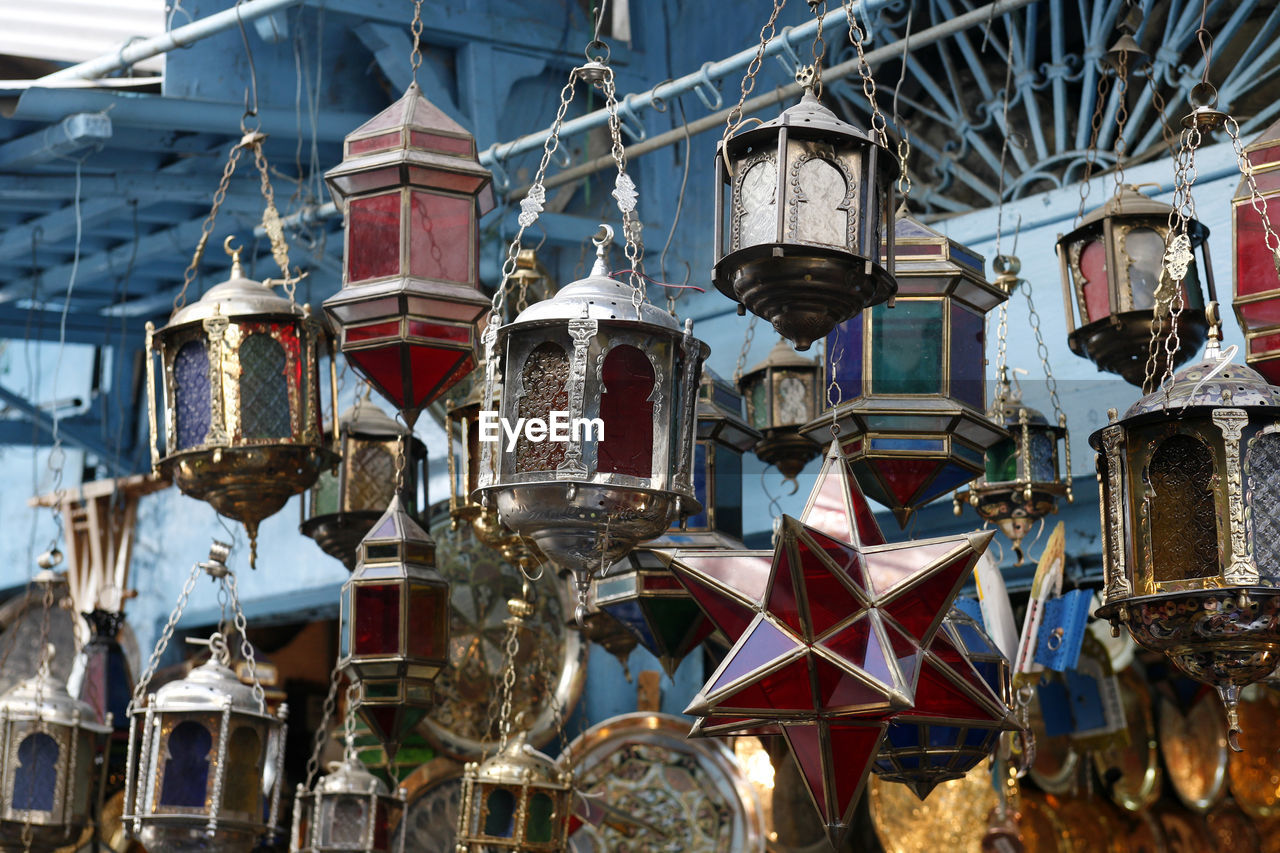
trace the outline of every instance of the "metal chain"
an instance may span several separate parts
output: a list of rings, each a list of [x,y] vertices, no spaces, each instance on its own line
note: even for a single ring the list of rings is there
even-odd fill
[[[1085,213],[1087,199],[1090,193],[1090,181],[1097,163],[1098,152],[1097,147],[1101,129],[1109,77],[1101,73],[1098,79],[1094,113],[1091,119],[1091,135],[1085,154],[1085,171],[1078,187],[1080,201],[1073,227],[1078,227]]]
[[[994,420],[999,426],[1003,427],[1007,409],[1009,386],[1007,372],[1008,298],[1000,303],[998,312],[996,368],[997,385],[992,408]]]
[[[1040,317],[1035,307],[1030,283],[1024,279],[1020,284],[1026,296],[1029,320],[1035,338],[1038,356],[1041,362],[1050,399],[1058,425],[1064,432],[1065,477],[1067,486],[1066,497],[1069,503],[1074,499],[1071,492],[1070,445],[1070,435],[1067,429],[1067,418],[1060,401],[1056,379],[1053,375],[1049,359],[1049,351],[1042,334]]]
[[[218,187],[213,197],[212,206],[202,225],[201,234],[192,258],[184,272],[182,285],[179,292],[174,298],[173,307],[175,311],[185,305],[187,290],[196,277],[199,265],[215,225],[218,213],[223,203],[239,158],[244,150],[244,138],[230,150]]]
[[[260,174],[262,196],[266,202],[262,220],[262,224],[269,240],[273,257],[281,271],[283,277],[280,281],[291,303],[295,301],[296,284],[304,276],[291,274],[288,246],[284,236],[283,224],[274,200],[274,192],[270,181],[268,165],[262,149],[262,143],[266,138],[264,134],[257,133],[253,141],[247,143],[254,153],[255,164]],[[265,279],[264,283],[269,285],[273,283],[271,279]]]
[[[414,85],[417,86],[417,74],[422,62],[422,56],[420,48],[421,37],[423,30],[423,23],[421,15],[422,5],[422,0],[414,0],[414,13],[411,25],[411,31],[413,38],[413,45],[410,57],[410,62]]]
[[[1259,216],[1263,227],[1265,244],[1272,253],[1278,276],[1280,276],[1280,238],[1272,225],[1266,203],[1258,189],[1254,167],[1244,152],[1239,132],[1239,127],[1234,117],[1228,116],[1225,123],[1226,130],[1231,140],[1239,164],[1239,168],[1247,183],[1250,194],[1250,205]]]
[[[822,69],[826,48],[823,29],[825,17],[827,13],[828,0],[807,0],[811,10],[815,14],[817,21],[815,36],[812,47],[813,69],[813,90],[816,97],[821,97],[823,89]]]
[[[622,141],[614,75],[611,68],[606,68],[604,78],[599,85],[604,92],[609,116],[608,125],[612,142],[611,151],[617,170],[614,190],[611,194],[617,202],[623,220],[624,253],[629,262],[633,306],[637,311],[647,299],[643,269],[643,259],[642,224],[636,210],[637,195],[634,183],[626,171],[626,152]]]
[[[833,441],[837,441],[840,433],[838,417],[838,408],[842,401],[842,390],[836,380],[836,367],[844,356],[844,346],[841,338],[842,324],[837,324],[832,331],[832,343],[825,359],[826,364],[830,365],[831,375],[826,391],[827,402],[831,410],[831,421],[830,430]],[[861,314],[854,317],[850,322],[862,322]],[[861,358],[861,353],[854,353],[855,357]]]
[[[355,724],[355,707],[359,689],[354,681],[348,684],[346,694],[345,710],[343,724],[344,759],[353,760],[357,757],[355,750],[356,733]],[[389,762],[386,769],[389,775],[393,775]]]
[[[246,663],[254,697],[258,703],[262,713],[266,713],[267,709],[265,697],[265,692],[257,674],[255,653],[247,637],[247,622],[238,597],[237,581],[234,572],[228,569],[225,575],[222,579],[222,583],[228,588],[234,615],[234,623],[241,640],[241,651]]]
[[[328,729],[336,710],[336,697],[342,674],[341,668],[335,664],[330,679],[328,691],[323,704],[322,720],[313,737],[313,748],[306,764],[305,787],[308,791],[312,790],[319,768],[319,763],[327,738]]]
[[[1121,51],[1118,58],[1116,93],[1117,93],[1117,107],[1115,119],[1116,131],[1114,151],[1115,157],[1114,184],[1118,193],[1124,184],[1124,161],[1127,145],[1124,134],[1128,117],[1128,110],[1126,100],[1128,88],[1128,55],[1126,51]]]
[[[511,731],[514,687],[516,678],[515,662],[519,649],[519,632],[523,622],[520,618],[513,616],[506,621],[508,628],[504,650],[504,668],[502,678],[499,728],[500,736],[498,751],[501,752],[507,745]]]
[[[748,356],[754,339],[758,316],[754,314],[750,318],[743,342],[737,361],[734,374],[735,386],[741,378],[743,374]]]
[[[755,86],[756,78],[762,64],[767,45],[776,35],[778,17],[785,7],[787,0],[773,0],[773,8],[770,16],[760,30],[757,51],[748,66],[741,82],[739,102],[730,110],[722,136],[721,145],[739,128],[745,103]]]
[[[849,28],[849,37],[858,57],[858,70],[862,80],[864,94],[867,98],[872,111],[871,125],[879,143],[887,147],[887,123],[878,105],[876,95],[876,86],[869,64],[866,59],[863,46],[866,36],[858,20],[855,8],[856,4],[855,0],[844,0]]]
[[[192,568],[179,596],[175,609],[172,611],[142,675],[136,683],[126,716],[132,717],[133,711],[140,707],[146,695],[146,689],[158,669],[159,663],[173,636],[178,622],[181,618],[197,580],[202,572],[201,565],[195,564]]]

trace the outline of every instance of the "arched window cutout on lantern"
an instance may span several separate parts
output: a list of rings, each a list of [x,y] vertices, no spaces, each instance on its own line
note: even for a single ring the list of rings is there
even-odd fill
[[[733,250],[753,245],[776,242],[777,234],[777,168],[771,156],[759,160],[745,169],[741,178],[736,215],[737,233]]]
[[[1151,310],[1155,303],[1155,293],[1163,273],[1163,257],[1166,249],[1164,236],[1152,228],[1133,228],[1123,234],[1123,250],[1128,259],[1128,277],[1132,302],[1131,310]]]
[[[227,769],[225,777],[229,783],[224,790],[224,808],[231,812],[250,815],[256,815],[260,809],[260,795],[262,742],[259,733],[252,727],[240,726],[233,732],[228,745]]]
[[[1247,503],[1254,509],[1251,514],[1253,558],[1262,578],[1269,583],[1280,581],[1280,432],[1265,432],[1257,435],[1249,443],[1244,465],[1248,480],[1248,488],[1251,498]]]
[[[604,435],[597,445],[598,460],[597,471],[647,478],[652,475],[654,431],[654,409],[655,371],[646,354],[638,348],[630,345],[617,345],[610,350],[603,363],[600,417],[604,424]]]
[[[173,367],[176,403],[177,450],[183,450],[204,444],[211,425],[211,399],[209,361],[208,354],[202,341],[192,340],[182,346],[175,357]]]
[[[357,448],[350,463],[352,473],[348,480],[348,505],[345,510],[354,512],[361,511],[382,512],[390,502],[394,490],[395,476],[395,458],[390,449],[382,445],[366,444]]]
[[[533,418],[549,421],[551,411],[568,411],[567,381],[569,372],[569,360],[565,349],[553,342],[547,341],[534,348],[526,358],[521,371],[521,395],[518,402],[518,417],[527,420]],[[516,468],[519,473],[535,471],[554,471],[563,463],[566,446],[565,442],[531,441],[522,434],[516,445]]]
[[[13,810],[49,812],[53,809],[58,767],[59,745],[53,737],[41,732],[33,732],[25,737],[18,746],[17,755],[18,766],[13,783]]]
[[[292,436],[287,371],[287,360],[284,348],[267,333],[254,333],[247,336],[238,348],[241,369],[240,398],[242,433],[244,437],[253,439],[286,438]]]
[[[337,845],[353,845],[350,849],[360,849],[365,836],[366,826],[365,814],[367,802],[357,797],[341,797],[334,804],[331,823],[329,827],[330,833],[329,843]]]
[[[788,237],[801,242],[843,248],[847,246],[849,225],[848,182],[840,169],[827,160],[819,157],[797,160],[792,169],[794,182],[799,191],[793,195]]]
[[[1213,456],[1209,446],[1197,437],[1177,433],[1163,440],[1152,454],[1147,470],[1148,500],[1151,511],[1151,544],[1153,579],[1156,584],[1213,577],[1220,573],[1218,561],[1218,537],[1213,488]]]
[[[206,800],[211,748],[213,741],[211,733],[203,725],[191,720],[185,720],[174,727],[167,738],[164,775],[159,796],[159,806],[203,809],[206,805]]]
[[[486,809],[484,827],[484,834],[494,838],[510,838],[514,836],[515,802],[515,797],[512,791],[506,788],[493,788],[486,799]]]
[[[546,843],[552,841],[555,813],[555,807],[552,799],[548,794],[541,792],[536,792],[529,798],[525,837],[527,842]]]
[[[1081,290],[1084,300],[1083,310],[1089,322],[1102,319],[1110,315],[1111,311],[1109,289],[1106,264],[1106,250],[1101,239],[1095,239],[1085,244],[1079,251],[1077,263],[1079,275],[1083,282]]]

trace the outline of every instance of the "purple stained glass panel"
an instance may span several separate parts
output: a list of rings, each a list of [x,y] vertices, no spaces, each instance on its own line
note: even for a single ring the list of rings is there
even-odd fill
[[[183,345],[175,356],[173,368],[176,404],[177,449],[182,450],[203,444],[211,425],[211,398],[208,354],[202,342],[194,340]]]
[[[759,619],[741,645],[737,646],[720,675],[712,685],[709,692],[715,692],[737,679],[757,670],[796,649],[799,645],[796,641],[789,637],[767,620]]]
[[[980,411],[985,409],[983,376],[984,372],[985,348],[984,322],[983,317],[958,304],[951,305],[951,379],[950,396],[973,406]]]

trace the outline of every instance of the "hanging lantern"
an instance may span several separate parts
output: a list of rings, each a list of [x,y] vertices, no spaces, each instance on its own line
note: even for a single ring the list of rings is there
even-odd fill
[[[408,428],[398,423],[369,401],[359,400],[340,416],[338,429],[340,458],[336,469],[322,472],[301,503],[301,532],[314,540],[328,554],[340,560],[350,571],[354,568],[358,544],[385,511],[395,490],[396,460],[403,440],[405,444],[406,462],[402,499],[407,512],[417,519],[428,504],[424,494],[419,501],[419,490],[425,493],[427,481],[426,447]]]
[[[1240,688],[1271,674],[1280,662],[1280,538],[1275,508],[1280,497],[1280,392],[1253,370],[1234,363],[1219,349],[1216,304],[1211,304],[1209,342],[1202,360],[1182,370],[1162,388],[1136,402],[1118,421],[1112,409],[1111,423],[1089,438],[1097,453],[1104,535],[1105,601],[1097,616],[1110,620],[1115,631],[1123,624],[1142,647],[1165,654],[1185,675],[1216,688],[1226,706],[1232,747],[1238,749],[1239,720],[1237,705]]]
[[[358,714],[383,745],[389,759],[393,759],[399,745],[432,705],[431,683],[448,661],[449,619],[449,584],[435,571],[435,544],[429,535],[405,510],[397,494],[380,520],[359,544],[356,568],[341,590],[339,666],[357,686],[354,702]]]
[[[704,366],[699,389],[697,414],[698,434],[694,450],[694,492],[704,510],[643,548],[636,548],[604,576],[593,580],[592,593],[595,606],[622,624],[656,657],[671,678],[683,659],[715,630],[710,621],[654,551],[658,549],[685,548],[741,550],[743,499],[742,455],[760,438],[760,433],[748,426],[744,417],[744,401],[733,385]]]
[[[474,138],[423,97],[414,82],[402,97],[345,138],[343,162],[324,177],[347,222],[342,289],[324,302],[324,309],[340,333],[341,348],[350,365],[412,421],[420,409],[437,399],[475,366],[476,322],[490,304],[478,291],[478,218],[493,208],[489,173],[476,162]]]
[[[904,783],[923,801],[939,783],[960,778],[994,753],[1001,733],[1016,727],[1009,706],[1010,698],[1008,661],[974,619],[959,609],[952,609],[925,655],[933,656],[933,671],[945,674],[946,680],[923,680],[917,687],[916,708],[892,718],[872,770],[882,779]]]
[[[240,250],[228,248],[233,260],[229,280],[210,289],[200,300],[176,310],[161,330],[147,324],[147,371],[152,463],[157,470],[174,481],[183,493],[209,503],[218,513],[244,523],[254,552],[259,521],[277,512],[294,495],[307,489],[335,459],[321,421],[320,356],[332,352],[332,343],[322,323],[311,317],[309,308],[275,294],[268,285],[245,277],[239,259]],[[157,358],[163,385],[160,398],[156,392]],[[337,397],[331,376],[331,400]]]
[[[555,762],[529,745],[523,733],[512,736],[496,754],[482,763],[468,763],[464,771],[459,820],[458,853],[488,853],[495,850],[511,850],[527,853],[561,853],[565,850],[572,791],[569,774],[558,767]]]
[[[1242,178],[1233,201],[1233,223],[1235,286],[1234,310],[1245,333],[1247,364],[1263,375],[1270,384],[1280,384],[1280,306],[1280,257],[1269,241],[1260,211],[1265,210],[1273,230],[1280,221],[1280,204],[1273,203],[1280,199],[1280,122],[1276,122],[1244,149],[1244,156],[1252,172],[1258,196],[1255,200],[1248,178]]]
[[[1008,298],[1008,292],[984,279],[984,258],[907,215],[904,208],[896,217],[894,247],[898,294],[892,306],[883,303],[840,325],[828,336],[825,352],[826,380],[839,388],[839,405],[810,421],[804,432],[825,440],[833,423],[838,427],[838,439],[865,495],[889,508],[903,528],[916,509],[974,479],[982,471],[984,451],[1007,435],[985,415],[985,315]]]
[[[98,609],[83,615],[91,628],[91,637],[80,651],[68,682],[68,691],[93,709],[95,721],[102,723],[113,721],[105,768],[108,788],[117,789],[122,785],[126,760],[129,722],[128,706],[134,687],[129,661],[117,638],[125,620],[123,613]]]
[[[820,102],[808,80],[800,103],[782,112],[776,119],[736,133],[718,146],[716,164],[714,284],[720,291],[739,304],[739,313],[750,312],[770,322],[778,334],[805,351],[840,322],[894,295],[893,184],[899,173],[897,158],[868,134],[844,122]]]
[[[507,562],[532,573],[545,559],[531,541],[516,534],[500,520],[496,508],[484,506],[474,495],[480,484],[480,467],[484,458],[479,440],[479,418],[483,402],[483,381],[473,381],[470,392],[464,400],[446,407],[446,429],[451,486],[449,507],[454,529],[468,523],[481,543],[498,551]],[[497,459],[495,454],[488,457],[490,466]],[[496,390],[496,397],[501,397],[500,385]],[[477,374],[484,374],[484,362]]]
[[[385,783],[368,771],[351,750],[342,762],[331,762],[329,773],[320,780],[312,793],[299,784],[295,801],[290,853],[344,853],[349,850],[364,853],[404,853],[406,824],[403,819],[405,804],[405,789],[398,789],[395,795],[390,794]]]
[[[531,306],[498,332],[495,353],[503,352],[501,418],[508,425],[540,423],[541,433],[531,426],[511,447],[499,429],[495,441],[481,441],[482,456],[497,459],[490,470],[482,457],[479,493],[483,504],[495,506],[502,521],[516,533],[529,539],[561,570],[573,572],[578,581],[580,604],[585,601],[590,573],[612,564],[638,544],[662,533],[673,521],[702,511],[693,494],[691,474],[698,376],[709,347],[693,337],[691,319],[682,330],[671,314],[638,297],[633,287],[609,277],[606,256],[613,229],[603,225],[605,236],[596,239],[597,257],[590,275],[563,288],[552,298]]]
[[[754,454],[767,465],[774,465],[786,479],[794,481],[808,462],[823,452],[820,443],[800,432],[801,428],[815,418],[821,409],[820,401],[822,368],[819,361],[801,356],[780,340],[770,351],[766,358],[738,378],[738,387],[746,401],[748,424],[763,435],[753,447]]]
[[[1157,290],[1165,280],[1164,258],[1170,227],[1170,205],[1149,198],[1133,187],[1127,185],[1101,207],[1084,217],[1079,226],[1057,240],[1070,345],[1072,352],[1095,363],[1101,371],[1119,374],[1132,385],[1143,386],[1149,354],[1149,345],[1156,318]],[[1181,297],[1185,306],[1177,320],[1177,334],[1181,344],[1175,356],[1175,366],[1188,362],[1205,342],[1207,327],[1200,277],[1202,272],[1212,293],[1212,269],[1208,259],[1208,229],[1197,220],[1187,220],[1187,235],[1195,255],[1185,275]],[[1156,377],[1165,373],[1163,351],[1157,354]]]
[[[38,674],[17,684],[0,697],[0,850],[51,851],[77,842],[80,833],[96,812],[101,796],[99,761],[113,726],[110,712],[100,719],[92,706],[72,697],[65,686],[50,674],[50,662],[56,648],[43,637]],[[45,608],[54,607],[51,586],[59,580],[49,567],[57,563],[41,561],[44,567],[33,582],[44,589]]]

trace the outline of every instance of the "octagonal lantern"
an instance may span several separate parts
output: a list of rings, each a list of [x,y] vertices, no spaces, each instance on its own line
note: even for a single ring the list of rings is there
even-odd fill
[[[1215,687],[1226,705],[1233,747],[1240,728],[1236,705],[1241,687],[1270,675],[1280,661],[1280,443],[1280,393],[1252,369],[1232,362],[1218,347],[1215,324],[1202,360],[1178,372],[1170,386],[1140,399],[1119,420],[1111,410],[1111,423],[1090,437],[1097,454],[1104,536],[1105,603],[1097,615],[1127,629],[1142,647],[1165,654],[1187,676]]]
[[[801,432],[801,428],[815,418],[821,410],[822,368],[820,361],[796,353],[781,339],[770,351],[764,360],[743,373],[736,383],[746,402],[748,424],[762,435],[751,449],[766,465],[774,465],[787,480],[795,480],[807,463],[822,452],[820,442]]]
[[[77,843],[81,832],[96,813],[100,792],[99,777],[103,771],[96,766],[112,728],[109,712],[102,723],[91,706],[70,696],[65,686],[51,677],[46,664],[35,677],[21,681],[0,697],[0,850],[50,851]]]
[[[716,165],[714,285],[746,310],[770,322],[778,334],[805,351],[838,323],[894,295],[892,215],[894,182],[899,172],[897,158],[868,134],[842,121],[807,87],[800,102],[772,120],[736,133],[718,147]]]
[[[1170,225],[1170,205],[1146,197],[1136,187],[1122,187],[1113,198],[1083,218],[1078,228],[1060,237],[1056,245],[1060,261],[1070,350],[1096,364],[1100,371],[1115,373],[1139,388],[1144,384],[1152,327],[1156,321],[1157,290],[1166,274],[1164,260]],[[1175,367],[1193,358],[1206,339],[1207,324],[1201,276],[1212,294],[1212,269],[1208,257],[1208,228],[1193,218],[1186,225],[1194,256],[1182,284],[1182,311],[1177,322],[1180,347],[1175,356]],[[1164,357],[1158,355],[1155,374],[1157,378],[1165,374]]]
[[[431,683],[448,661],[449,619],[449,584],[435,571],[435,544],[427,532],[406,512],[399,496],[394,496],[385,513],[359,545],[357,566],[341,590],[339,664],[356,687],[355,710],[382,744],[390,761],[412,728],[424,717],[432,702]]]
[[[490,304],[478,291],[478,219],[493,206],[489,174],[476,160],[474,137],[426,100],[414,82],[399,100],[345,137],[343,162],[325,175],[336,204],[346,215],[343,287],[324,302],[324,309],[340,332],[340,346],[350,365],[413,422],[416,413],[442,395],[475,366],[476,323]]]
[[[275,294],[268,285],[245,277],[235,249],[229,280],[210,289],[200,300],[176,310],[162,329],[146,324],[147,373],[152,465],[186,494],[209,503],[219,513],[244,524],[255,549],[258,522],[281,509],[290,497],[307,489],[335,458],[322,422],[321,356],[332,354],[332,341],[323,324],[310,315],[310,309]],[[330,401],[336,398],[335,380],[330,369]],[[156,373],[163,383],[157,396]]]
[[[126,829],[149,850],[184,853],[247,853],[275,832],[285,755],[285,706],[274,716],[263,701],[231,671],[225,644],[217,634],[212,643],[216,654],[184,678],[164,685],[148,696],[144,706],[133,708],[123,819]]]
[[[904,528],[915,510],[974,479],[982,472],[984,451],[1008,435],[985,414],[985,316],[1009,297],[1005,290],[984,278],[984,258],[901,211],[896,219],[894,248],[898,294],[892,305],[880,304],[839,325],[828,337],[825,349],[826,383],[836,383],[840,404],[812,420],[803,431],[825,441],[834,419],[839,428],[838,441],[864,494],[889,508]]]
[[[389,506],[396,484],[396,461],[403,439],[406,458],[402,496],[406,511],[417,519],[429,502],[425,494],[427,486],[426,447],[407,427],[396,422],[370,401],[359,400],[338,418],[339,461],[336,467],[321,473],[310,490],[304,494],[300,507],[302,517],[301,532],[314,540],[328,554],[340,560],[349,570],[353,570],[359,543]]]
[[[1261,215],[1254,207],[1248,180],[1242,178],[1232,202],[1235,288],[1233,306],[1246,338],[1246,362],[1272,384],[1280,383],[1280,258],[1268,244]],[[1280,121],[1272,125],[1244,149],[1244,155],[1252,169],[1262,208],[1266,211],[1273,230],[1280,230]]]
[[[317,781],[314,792],[299,784],[295,800],[290,853],[404,853],[407,824],[405,820],[405,792],[402,787],[393,795],[382,780],[370,773],[352,751],[340,762],[332,762],[326,775]]]
[[[566,849],[572,794],[570,775],[549,758],[529,745],[524,734],[512,735],[497,753],[482,763],[468,763],[463,774],[457,843],[457,853],[491,853],[496,850],[520,851],[524,853],[561,853]]]
[[[598,255],[590,275],[561,289],[554,297],[527,308],[497,332],[496,353],[501,353],[502,390],[500,420],[510,427],[525,426],[515,441],[509,441],[495,418],[489,438],[481,434],[480,496],[514,532],[531,540],[560,570],[574,572],[584,602],[590,575],[615,562],[637,544],[660,535],[672,522],[702,511],[693,493],[692,472],[697,385],[708,347],[693,336],[691,319],[684,327],[668,312],[641,299],[637,306],[633,288],[608,276],[607,237],[597,240]]]

